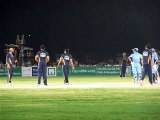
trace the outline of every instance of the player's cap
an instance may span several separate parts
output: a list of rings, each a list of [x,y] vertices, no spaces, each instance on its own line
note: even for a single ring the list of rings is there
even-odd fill
[[[45,46],[43,44],[42,46],[41,44],[40,49],[45,50]]]
[[[153,52],[155,52],[155,49],[153,48],[150,50]]]
[[[134,48],[131,50],[138,52],[138,48]]]

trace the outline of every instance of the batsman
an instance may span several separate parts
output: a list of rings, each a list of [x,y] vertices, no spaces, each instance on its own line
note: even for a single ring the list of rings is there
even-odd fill
[[[47,63],[48,63],[50,58],[49,57],[49,53],[45,51],[45,46],[43,45],[40,46],[40,51],[36,54],[35,59],[36,62],[38,62],[38,66],[37,70],[38,74],[38,85],[37,83],[38,87],[41,83],[41,77],[43,74],[43,82],[46,87],[47,85]]]

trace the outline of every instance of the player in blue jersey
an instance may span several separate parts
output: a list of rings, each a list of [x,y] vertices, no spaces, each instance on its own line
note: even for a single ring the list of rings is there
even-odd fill
[[[142,65],[143,63],[143,71],[140,85],[142,86],[143,84],[144,79],[146,75],[147,73],[148,75],[149,81],[151,85],[153,84],[152,75],[152,64],[151,66],[152,53],[150,49],[151,49],[151,45],[149,44],[148,43],[145,47],[145,49],[142,53],[143,59]]]
[[[37,70],[38,74],[38,87],[41,83],[41,77],[43,74],[43,81],[44,85],[48,86],[47,85],[47,64],[49,61],[49,56],[48,52],[45,51],[45,47],[46,46],[42,45],[40,47],[41,50],[37,53],[35,57],[35,61],[38,62],[38,66]]]
[[[61,63],[62,63],[62,67],[64,76],[64,84],[68,85],[69,84],[68,75],[69,77],[70,64],[72,67],[72,71],[74,71],[74,65],[72,59],[72,57],[69,53],[69,49],[65,49],[64,52],[64,54],[62,54],[58,63],[58,67],[60,64]]]
[[[158,76],[159,78],[158,73],[158,68],[157,64],[158,60],[158,56],[154,48],[151,49],[152,53],[152,71],[153,79],[153,83],[156,83],[154,84],[158,83]]]
[[[138,83],[141,78],[142,70],[141,63],[142,65],[142,56],[139,52],[138,54],[138,48],[133,48],[135,49],[131,49],[133,50],[133,54],[130,55],[129,58],[128,58],[131,63],[132,67],[133,76],[134,80],[134,83]]]
[[[14,49],[12,48],[10,48],[9,51],[6,56],[6,62],[8,73],[8,81],[7,82],[11,85],[13,73],[14,61],[14,55],[13,57]]]

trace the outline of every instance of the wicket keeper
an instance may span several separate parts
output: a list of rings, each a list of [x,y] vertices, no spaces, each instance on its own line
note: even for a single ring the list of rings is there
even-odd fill
[[[6,62],[8,73],[8,81],[7,82],[11,85],[13,73],[14,61],[14,55],[13,57],[14,49],[13,48],[9,48],[9,51],[6,56]]]
[[[58,63],[58,67],[59,66],[61,62],[63,65],[62,66],[64,77],[64,84],[67,85],[69,84],[68,75],[69,77],[70,64],[72,67],[72,71],[74,71],[74,65],[72,59],[72,57],[69,53],[69,49],[65,49],[64,52],[64,54],[62,54]]]
[[[37,70],[38,74],[38,85],[37,83],[38,87],[41,83],[41,77],[43,74],[43,81],[44,85],[48,86],[47,85],[47,63],[48,63],[50,58],[49,57],[49,53],[45,51],[45,46],[43,45],[40,46],[40,51],[36,54],[35,59],[36,62],[38,62],[38,66]]]

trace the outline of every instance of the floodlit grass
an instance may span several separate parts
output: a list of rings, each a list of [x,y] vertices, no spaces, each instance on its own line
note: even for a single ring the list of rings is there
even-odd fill
[[[70,88],[52,89],[48,88],[40,89],[24,89],[14,88],[10,89],[6,88],[0,89],[0,120],[158,120],[160,117],[160,88],[152,86],[145,88],[132,88],[106,89],[99,88],[97,89],[82,89],[76,88],[72,89]],[[128,83],[132,82],[132,78],[130,77],[123,79],[117,77],[109,76],[103,76],[97,77],[71,77],[69,81],[73,84],[77,84],[108,83],[113,83],[117,84],[122,82],[123,83]],[[14,84],[36,84],[38,78],[34,77],[28,78],[30,77],[21,78],[23,77],[14,77]],[[63,83],[63,77],[51,77],[48,79],[48,83],[53,85],[55,84],[59,84]],[[6,84],[6,78],[1,76],[0,81],[1,86]]]

